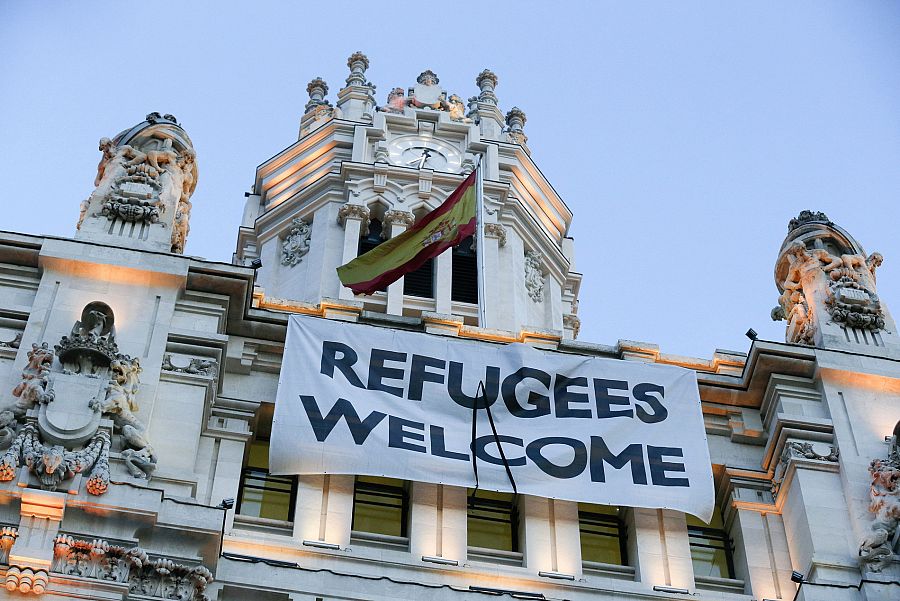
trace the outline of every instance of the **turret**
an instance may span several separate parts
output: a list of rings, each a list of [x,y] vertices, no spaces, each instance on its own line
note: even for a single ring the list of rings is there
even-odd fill
[[[197,183],[198,172],[191,140],[172,115],[153,112],[143,121],[111,138],[102,138],[98,146],[102,154],[94,184],[96,189],[82,204],[77,228],[76,239],[143,250],[182,253],[188,235],[191,206],[190,200]]]

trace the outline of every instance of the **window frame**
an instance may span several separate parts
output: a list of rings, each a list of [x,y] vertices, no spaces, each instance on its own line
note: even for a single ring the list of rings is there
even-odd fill
[[[466,510],[467,526],[467,547],[473,548],[469,535],[469,523],[472,518],[472,510],[478,510],[499,513],[499,509],[509,512],[509,520],[481,516],[473,519],[489,522],[508,523],[510,527],[510,550],[493,547],[474,547],[480,549],[505,553],[517,554],[521,553],[520,526],[520,520],[517,495],[510,493],[500,493],[511,495],[509,501],[484,497],[478,497],[470,492],[467,496]]]
[[[267,466],[265,467],[249,465],[251,445],[262,442],[270,444],[270,439],[266,437],[258,437],[246,447],[246,458],[241,468],[239,489],[234,514],[253,519],[260,519],[293,522],[295,514],[298,484],[297,476],[279,476],[271,475]],[[266,491],[271,489],[267,489],[265,484],[261,485],[248,484],[247,480],[254,478],[264,483],[272,482],[291,485],[289,491],[274,489],[279,493],[288,492],[288,511],[286,520],[279,520],[275,518],[269,518],[240,513],[244,502],[244,494],[246,489]]]
[[[579,542],[581,544],[581,538],[585,529],[584,526],[597,525],[601,524],[615,527],[616,531],[616,535],[598,532],[593,533],[594,535],[612,538],[617,538],[619,545],[620,562],[611,564],[604,562],[595,562],[582,556],[582,562],[597,563],[602,563],[609,565],[629,566],[629,561],[627,542],[628,544],[628,529],[627,525],[620,515],[622,509],[616,508],[616,514],[595,512],[588,509],[582,509],[580,504],[578,510]],[[589,520],[594,520],[595,524],[590,524]]]
[[[693,549],[707,549],[720,550],[724,551],[726,565],[727,575],[718,577],[733,580],[737,578],[735,570],[734,559],[734,542],[727,531],[722,528],[713,528],[705,526],[700,526],[688,524],[687,529],[689,541],[689,545],[691,550],[692,564],[694,558]],[[722,545],[710,544],[704,541],[716,541]],[[705,575],[700,575],[700,577],[708,577]],[[702,539],[702,541],[698,541],[694,539]]]
[[[364,494],[375,495],[380,492],[395,495],[390,498],[400,499],[400,531],[399,538],[408,539],[410,527],[411,507],[410,482],[405,480],[401,486],[360,480],[360,476],[356,475],[354,479],[351,514],[351,533],[358,533],[365,535],[383,536],[396,538],[398,535],[387,534],[357,529],[357,507],[360,502],[358,498],[361,487]],[[365,501],[361,503],[369,506],[396,508],[396,505]]]

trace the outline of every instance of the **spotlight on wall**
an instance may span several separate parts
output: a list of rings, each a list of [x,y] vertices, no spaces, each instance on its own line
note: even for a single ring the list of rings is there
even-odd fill
[[[538,571],[538,576],[553,579],[575,581],[575,575],[560,572],[552,571]]]
[[[451,559],[438,556],[432,556],[422,555],[422,561],[427,562],[444,565],[454,566],[458,566],[459,564],[458,560]]]
[[[324,549],[331,550],[340,550],[340,545],[332,543],[328,543],[324,541],[314,540],[302,540],[302,544],[306,546]]]
[[[235,504],[235,498],[224,498],[217,507],[222,509],[229,510],[233,508]]]
[[[689,594],[690,592],[688,589],[676,587],[668,586],[657,585],[653,587],[653,591],[660,592],[679,594]]]
[[[801,583],[804,581],[805,575],[801,573],[796,571],[792,571],[791,576],[791,581],[795,582],[796,583]]]
[[[758,336],[757,332],[752,328],[749,328],[745,334],[750,340],[755,341],[757,340]]]
[[[250,263],[250,267],[255,270],[256,270],[262,267],[262,263],[261,259],[257,258],[254,258]]]

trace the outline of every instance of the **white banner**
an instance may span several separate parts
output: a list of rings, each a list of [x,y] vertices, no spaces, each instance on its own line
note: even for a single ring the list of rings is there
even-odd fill
[[[513,491],[498,445],[498,439],[520,493],[597,504],[676,509],[709,521],[714,505],[713,479],[695,372],[682,368],[537,350],[524,344],[502,345],[323,319],[291,316],[277,395],[270,452],[270,470],[275,474],[357,474],[474,487],[473,450],[481,488],[509,492]],[[484,404],[477,395],[479,382],[483,382],[498,436],[493,434]],[[472,437],[473,407],[476,403],[476,436]]]

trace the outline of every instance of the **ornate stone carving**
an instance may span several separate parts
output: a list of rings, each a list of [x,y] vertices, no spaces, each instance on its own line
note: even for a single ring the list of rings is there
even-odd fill
[[[338,223],[343,227],[348,218],[357,219],[367,224],[369,219],[370,211],[366,206],[347,203],[341,206],[338,212]]]
[[[44,570],[27,567],[10,566],[7,572],[5,583],[5,588],[11,592],[16,590],[22,593],[32,593],[36,595],[40,595],[45,591],[49,581],[49,574]]]
[[[410,96],[408,99],[408,104],[416,108],[427,108],[446,111],[451,108],[447,100],[447,93],[439,84],[439,79],[435,73],[430,70],[426,70],[419,75],[417,79],[417,85],[412,88]]]
[[[94,193],[82,203],[78,226],[80,232],[90,231],[93,235],[116,236],[150,242],[152,249],[182,253],[187,233],[187,222],[190,211],[189,199],[196,185],[197,171],[192,143],[173,115],[150,113],[144,122],[121,133],[115,139],[101,138],[99,148],[102,156],[97,168]],[[90,226],[85,230],[86,221]]]
[[[502,247],[506,245],[507,239],[507,233],[506,229],[503,225],[496,223],[488,223],[484,225],[484,237],[497,238],[499,246]]]
[[[205,376],[210,377],[216,377],[218,372],[218,363],[214,360],[194,357],[190,358],[188,365],[184,366],[178,366],[173,363],[171,354],[168,353],[163,356],[162,370],[171,372]]]
[[[573,314],[563,314],[563,324],[564,328],[572,330],[573,334],[573,339],[577,339],[580,329],[580,319],[577,315]]]
[[[874,572],[879,572],[889,564],[894,553],[893,547],[900,522],[900,445],[900,422],[895,426],[887,459],[873,459],[868,469],[871,476],[869,511],[874,515],[868,536],[862,541],[859,550],[860,562]]]
[[[281,260],[282,265],[293,267],[301,262],[303,257],[309,252],[311,236],[311,228],[308,223],[297,217],[292,219],[290,229],[287,235],[283,238],[281,248],[282,257]]]
[[[33,342],[32,348],[27,354],[28,361],[22,372],[22,379],[12,391],[13,396],[18,399],[11,409],[16,418],[22,418],[27,411],[37,404],[49,403],[53,400],[54,394],[50,382],[50,369],[55,355],[45,342],[39,346]]]
[[[139,547],[127,547],[111,544],[102,539],[84,540],[67,535],[58,535],[54,542],[54,555],[50,572],[109,582],[127,583],[131,594],[144,596],[155,599],[165,599],[183,601],[209,601],[204,593],[206,588],[213,580],[211,572],[204,565],[185,565],[163,557],[152,558],[147,552]]]
[[[449,98],[449,111],[451,120],[453,121],[465,123],[471,123],[472,119],[466,116],[466,106],[458,95],[452,94]]]
[[[816,444],[808,441],[795,441],[788,441],[784,446],[773,476],[772,485],[772,490],[773,494],[777,495],[783,482],[788,468],[791,461],[798,459],[802,459],[828,462],[835,463],[839,461],[839,450],[833,445],[828,445],[826,452],[820,452],[816,450]]]
[[[496,105],[498,101],[494,91],[498,83],[498,77],[491,71],[485,68],[476,78],[476,84],[481,91],[478,97],[479,102],[485,102]]]
[[[0,527],[0,563],[8,565],[10,552],[18,536],[18,529],[15,527],[9,526]]]
[[[828,219],[827,215],[822,212],[817,211],[803,210],[797,217],[790,220],[788,227],[788,232],[790,232],[804,224],[813,222],[831,224],[832,222]]]
[[[388,94],[387,100],[385,106],[378,107],[377,111],[398,114],[403,113],[404,108],[407,100],[404,94],[404,90],[399,87],[394,87]]]
[[[388,236],[390,230],[390,226],[394,224],[401,224],[408,228],[414,224],[416,219],[414,214],[407,211],[391,210],[386,212],[382,221],[383,221],[382,237],[384,238]]]
[[[68,336],[63,336],[59,343],[54,347],[65,372],[98,377],[107,370],[112,362],[121,356],[115,338],[114,316],[111,308],[103,302],[95,301],[84,307],[80,320],[76,322]]]
[[[542,268],[542,256],[540,252],[528,250],[525,254],[525,286],[529,296],[534,302],[542,302],[544,299],[544,280]]]

